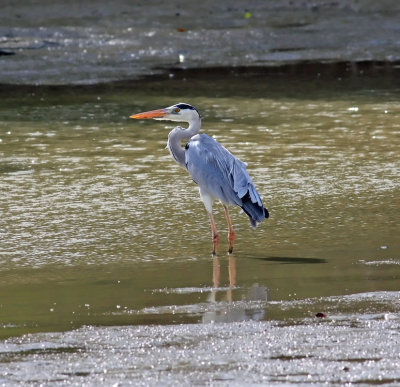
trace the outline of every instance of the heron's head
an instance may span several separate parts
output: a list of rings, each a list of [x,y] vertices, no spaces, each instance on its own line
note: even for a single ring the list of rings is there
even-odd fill
[[[188,104],[184,103],[179,103],[169,107],[161,109],[149,111],[132,115],[129,117],[135,119],[149,119],[164,120],[180,122],[191,122],[200,119],[200,116],[196,108]]]

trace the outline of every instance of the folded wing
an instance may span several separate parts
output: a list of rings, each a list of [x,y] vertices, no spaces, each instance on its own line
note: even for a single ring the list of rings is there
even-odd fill
[[[260,197],[246,169],[246,164],[234,156],[225,148],[216,141],[205,134],[201,134],[193,137],[187,144],[185,148],[185,160],[186,166],[192,178],[199,186],[203,192],[216,199],[220,200],[224,203],[240,206],[249,217],[252,227],[256,227],[257,222],[262,222],[265,218],[269,216],[268,211],[264,208]]]

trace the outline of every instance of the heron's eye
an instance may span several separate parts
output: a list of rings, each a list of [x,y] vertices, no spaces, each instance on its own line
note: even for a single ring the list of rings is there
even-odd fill
[[[178,107],[174,109],[174,112],[177,113],[180,111],[180,107],[179,109]]]

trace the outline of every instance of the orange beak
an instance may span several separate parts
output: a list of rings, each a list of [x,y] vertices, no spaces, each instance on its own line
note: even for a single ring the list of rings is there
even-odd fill
[[[135,119],[145,119],[160,118],[165,116],[166,112],[164,109],[157,109],[159,110],[155,110],[141,113],[135,114],[130,116],[130,118]]]

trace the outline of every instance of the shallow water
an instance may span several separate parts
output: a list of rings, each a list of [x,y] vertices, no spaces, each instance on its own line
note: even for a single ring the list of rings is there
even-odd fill
[[[136,381],[144,371],[152,384],[194,381],[237,384],[270,382],[283,383],[377,381],[383,377],[388,383],[400,380],[398,346],[399,342],[400,214],[400,157],[399,90],[394,79],[355,78],[303,79],[234,74],[221,81],[209,74],[201,76],[82,88],[3,88],[1,92],[0,151],[1,196],[0,209],[0,306],[2,383],[23,381],[84,382],[91,384]],[[131,113],[166,106],[182,100],[197,106],[203,117],[203,129],[248,163],[249,171],[272,217],[252,231],[246,216],[233,208],[231,212],[237,237],[233,256],[227,256],[226,226],[221,205],[215,204],[216,220],[222,236],[218,258],[211,258],[211,242],[208,219],[194,183],[172,160],[165,146],[170,124],[165,122],[141,122],[127,119]],[[227,352],[221,357],[204,357],[209,339],[219,351],[225,343],[230,351],[254,341],[253,356],[242,354],[227,365]],[[239,376],[241,362],[253,379]],[[310,372],[315,359],[322,364],[319,372]],[[36,367],[39,362],[48,362],[46,371]],[[152,349],[159,334],[160,351]],[[100,355],[102,364],[94,369],[93,364]],[[328,317],[319,320],[315,316],[319,311]],[[268,354],[259,343],[268,341]],[[180,347],[179,356],[167,349]],[[210,325],[206,323],[228,322],[237,324]],[[186,341],[192,342],[189,352]]]

